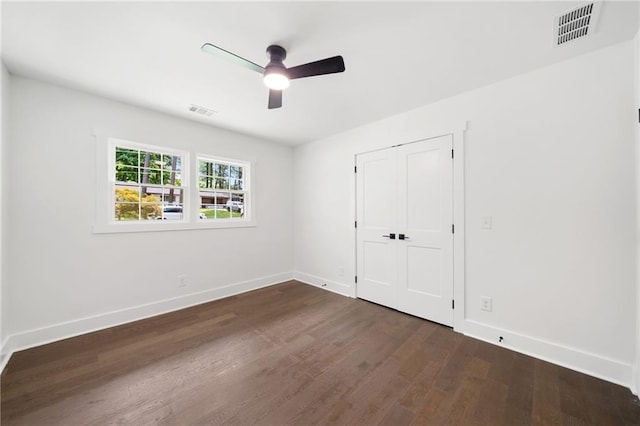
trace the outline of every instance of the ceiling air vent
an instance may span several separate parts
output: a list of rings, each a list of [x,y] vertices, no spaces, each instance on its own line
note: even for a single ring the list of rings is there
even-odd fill
[[[208,117],[210,117],[217,112],[211,109],[196,105],[192,104],[191,104],[188,110],[194,113]]]
[[[554,44],[558,46],[574,40],[588,36],[594,32],[601,5],[601,1],[594,1],[575,8],[556,18],[556,23],[554,33]]]

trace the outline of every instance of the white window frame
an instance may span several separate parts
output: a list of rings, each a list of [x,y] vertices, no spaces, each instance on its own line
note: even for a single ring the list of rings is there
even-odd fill
[[[186,222],[189,214],[189,199],[188,195],[189,177],[189,154],[184,151],[138,143],[119,139],[114,139],[110,138],[108,142],[108,164],[109,176],[108,180],[110,189],[109,194],[109,204],[111,207],[111,214],[110,223],[120,225],[126,223],[116,220],[113,216],[113,209],[115,205],[115,189],[118,184],[115,171],[116,167],[115,155],[117,148],[123,148],[150,152],[181,157],[181,172],[182,180],[180,188],[182,189],[181,201],[183,210],[183,218],[175,221],[177,223],[182,223]],[[148,224],[148,220],[125,222],[128,223],[143,223]],[[159,225],[165,226],[171,222],[163,221]],[[154,184],[150,184],[147,186],[159,186]]]
[[[252,165],[250,161],[240,160],[227,158],[205,154],[197,154],[194,168],[196,176],[195,183],[198,193],[198,207],[200,204],[200,190],[199,185],[200,161],[239,166],[243,166],[243,186],[244,200],[243,202],[244,214],[242,218],[214,219],[203,220],[203,222],[219,223],[223,224],[227,222],[236,223],[252,223],[252,204],[251,200],[252,178]],[[230,194],[234,190],[229,190]]]
[[[255,188],[254,175],[254,161],[232,159],[221,156],[166,147],[162,141],[152,144],[142,143],[128,138],[107,136],[105,132],[94,130],[93,135],[96,140],[96,209],[95,222],[92,229],[94,234],[113,233],[200,230],[221,228],[256,227],[255,210],[252,200],[253,194],[248,192]],[[183,220],[116,221],[113,214],[114,203],[115,163],[115,150],[116,146],[173,154],[182,156]],[[198,158],[206,159],[215,159],[221,162],[237,164],[245,167],[246,178],[245,214],[243,218],[230,219],[208,220],[199,219],[200,199],[198,181]]]

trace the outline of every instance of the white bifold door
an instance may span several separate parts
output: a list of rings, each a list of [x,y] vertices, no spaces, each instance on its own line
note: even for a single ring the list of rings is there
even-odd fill
[[[439,323],[453,326],[453,257],[452,136],[448,135],[373,152],[357,155],[357,296],[361,298]]]

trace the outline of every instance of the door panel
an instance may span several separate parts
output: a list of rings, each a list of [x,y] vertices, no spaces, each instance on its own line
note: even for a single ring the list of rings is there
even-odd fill
[[[452,186],[452,162],[451,158],[452,136],[448,135],[398,147],[398,228],[402,230],[410,239],[398,242],[398,309],[405,312],[447,325],[453,325],[453,312],[451,304],[453,297],[453,238],[451,231],[453,209]]]
[[[396,180],[395,175],[395,166],[388,155],[379,155],[392,153],[376,153],[368,159],[363,159],[362,164],[357,165],[361,171],[363,178],[362,194],[363,210],[362,224],[369,228],[386,228],[394,220],[395,212],[395,206],[393,200],[388,199],[394,194]]]
[[[397,263],[395,241],[382,236],[393,232],[396,214],[395,192],[396,182],[396,169],[395,152],[390,149],[357,156],[357,205],[362,207],[357,209],[357,253],[358,277],[357,292],[358,297],[397,309]]]
[[[427,247],[419,247],[412,245],[407,245],[407,291],[410,293],[417,293],[418,297],[423,295],[430,296],[441,297],[443,293],[442,289],[443,285],[442,278],[442,254],[441,250]],[[429,280],[424,278],[429,276]]]
[[[436,148],[406,154],[406,170],[407,196],[406,203],[407,225],[410,228],[428,230],[438,230],[441,225],[441,194],[439,190],[440,186],[440,150]]]

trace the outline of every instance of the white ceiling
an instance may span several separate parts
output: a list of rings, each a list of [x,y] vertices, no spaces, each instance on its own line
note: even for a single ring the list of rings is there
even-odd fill
[[[96,2],[2,3],[2,59],[11,73],[44,80],[213,125],[293,145],[311,141],[553,63],[633,37],[638,29],[638,2],[604,1],[595,34],[557,48],[552,44],[553,18],[584,2],[206,2]],[[283,95],[283,109],[267,110],[267,91],[259,74],[199,51],[203,42],[209,42],[265,66],[267,59],[264,51],[269,44],[280,44],[288,50],[287,67],[337,55],[345,57],[345,73],[295,80]],[[219,111],[211,118],[204,118],[188,111],[191,103]]]

